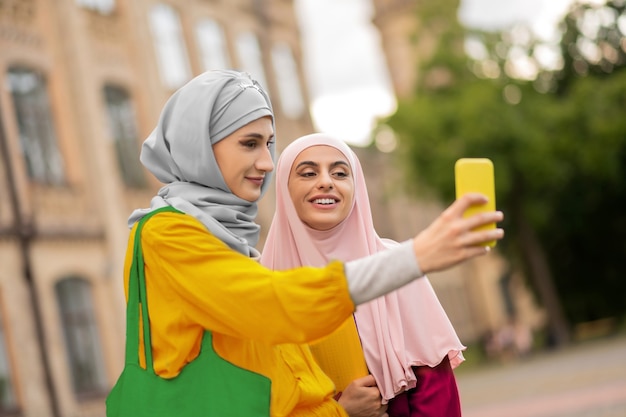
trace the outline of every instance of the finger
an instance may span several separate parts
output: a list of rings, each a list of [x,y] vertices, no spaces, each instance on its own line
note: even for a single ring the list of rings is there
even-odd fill
[[[376,387],[377,385],[374,376],[370,374],[366,376],[355,380],[355,382],[358,381],[362,386],[371,387]]]
[[[387,411],[388,405],[386,404],[382,404],[380,408],[377,411],[376,409],[376,414],[380,416],[381,417],[388,417],[388,415]]]
[[[471,231],[463,236],[463,242],[462,242],[464,246],[484,246],[485,243],[496,240],[501,240],[504,236],[504,230],[499,228],[494,229],[475,231]]]
[[[460,197],[453,203],[449,206],[447,210],[451,215],[459,217],[472,205],[481,205],[487,203],[488,199],[485,195],[478,193],[467,193]]]
[[[466,223],[466,227],[469,229],[474,229],[481,226],[488,224],[494,223],[498,223],[502,221],[504,217],[503,213],[500,211],[494,211],[490,212],[485,212],[476,214],[465,219]]]
[[[463,254],[463,259],[470,259],[475,257],[482,256],[487,254],[491,251],[491,247],[487,246],[481,246],[475,245],[477,246],[470,246],[464,249]]]

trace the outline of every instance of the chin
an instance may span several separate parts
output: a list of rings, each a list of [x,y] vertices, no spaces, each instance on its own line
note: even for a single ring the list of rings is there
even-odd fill
[[[246,201],[253,203],[259,200],[261,194],[259,193],[246,193],[248,194],[240,195],[236,195],[240,198]]]
[[[339,223],[329,223],[325,222],[323,223],[314,223],[311,227],[316,230],[321,231],[325,231],[333,228]]]

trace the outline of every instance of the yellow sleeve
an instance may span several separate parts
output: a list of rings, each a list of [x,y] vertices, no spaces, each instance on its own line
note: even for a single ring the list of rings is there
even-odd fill
[[[286,271],[272,271],[262,266],[256,261],[234,251],[214,236],[192,216],[176,213],[158,213],[144,225],[142,237],[149,310],[152,320],[177,326],[196,326],[229,336],[271,344],[288,343],[307,343],[323,337],[341,325],[355,309],[349,294],[342,263],[334,262],[323,268],[304,267]]]

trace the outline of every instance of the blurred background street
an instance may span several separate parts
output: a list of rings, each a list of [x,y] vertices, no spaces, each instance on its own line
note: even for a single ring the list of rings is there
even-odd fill
[[[530,357],[468,370],[459,369],[457,376],[462,401],[463,417],[626,417],[626,335],[590,341],[557,351],[547,351],[534,354]]]

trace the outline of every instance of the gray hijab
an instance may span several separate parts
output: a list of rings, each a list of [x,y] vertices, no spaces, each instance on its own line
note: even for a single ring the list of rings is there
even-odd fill
[[[206,226],[208,230],[235,250],[248,256],[258,256],[255,246],[258,242],[260,227],[255,221],[257,213],[257,204],[239,198],[228,189],[215,158],[212,146],[246,124],[265,116],[274,117],[269,97],[259,84],[246,73],[229,70],[217,70],[203,73],[189,82],[174,93],[165,105],[156,127],[143,144],[140,159],[143,165],[165,185],[152,200],[149,208],[135,210],[128,219],[129,227],[151,211],[168,205],[196,218]],[[270,176],[266,175],[261,191],[262,196],[270,185]],[[269,148],[274,158],[274,144]]]

